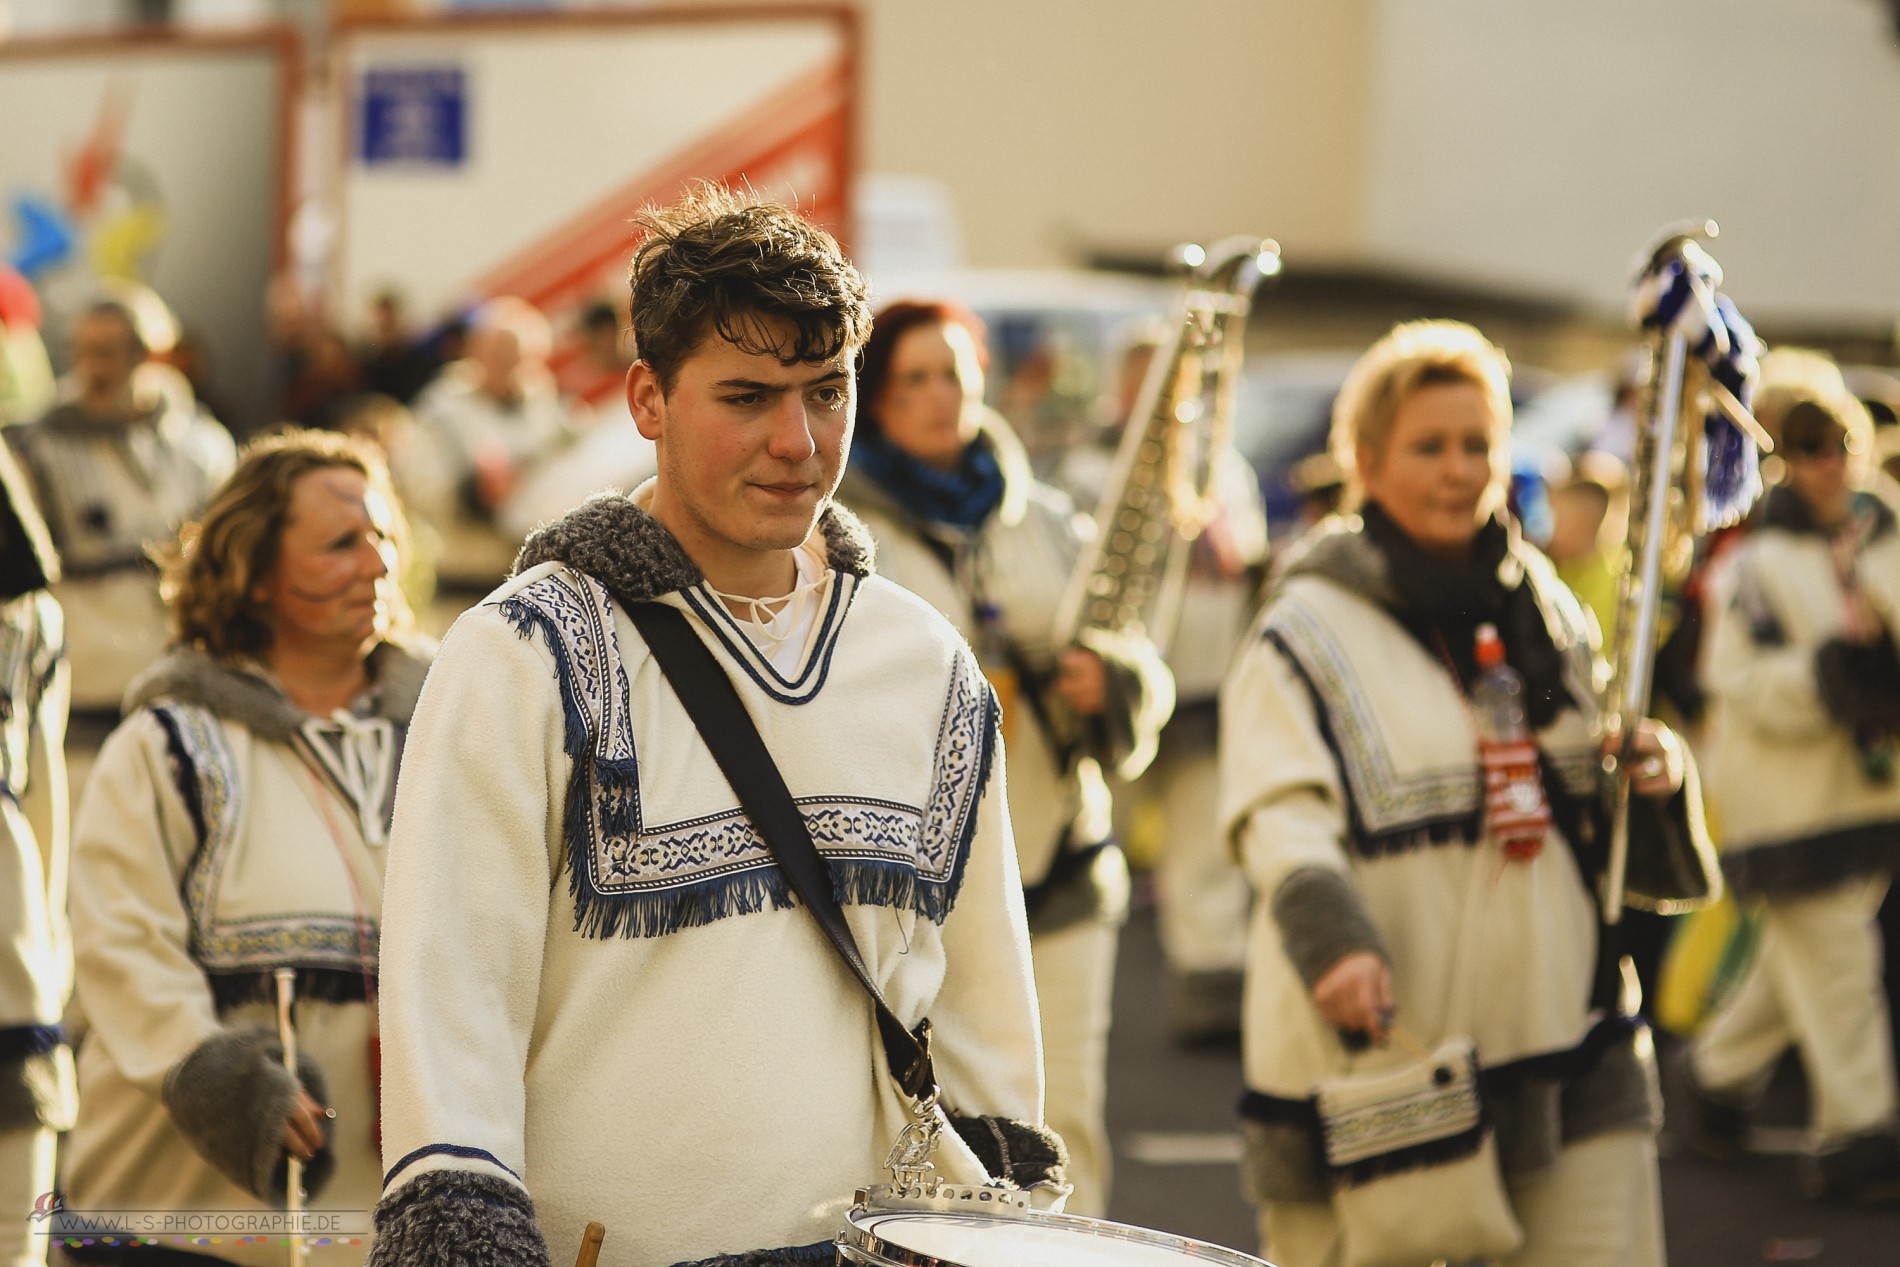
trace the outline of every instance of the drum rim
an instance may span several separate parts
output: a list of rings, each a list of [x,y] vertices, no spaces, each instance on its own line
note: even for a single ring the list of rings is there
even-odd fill
[[[943,1211],[857,1208],[849,1212],[846,1225],[834,1242],[839,1248],[876,1255],[899,1267],[969,1267],[953,1260],[935,1257],[891,1242],[860,1225],[857,1219],[910,1216],[938,1219],[949,1218],[972,1224],[1020,1225],[1027,1223],[1057,1227],[1120,1241],[1196,1252],[1192,1261],[1221,1264],[1225,1267],[1273,1267],[1266,1260],[1226,1247],[1176,1233],[1076,1215],[1034,1210],[1013,1216],[992,1215],[976,1210]]]

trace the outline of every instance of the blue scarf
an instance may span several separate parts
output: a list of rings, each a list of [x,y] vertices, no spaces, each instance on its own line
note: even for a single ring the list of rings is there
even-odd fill
[[[893,497],[904,510],[929,523],[970,531],[980,527],[1001,503],[1004,495],[1004,478],[990,439],[982,435],[965,447],[956,470],[947,472],[924,463],[895,445],[873,424],[857,430],[849,462]]]

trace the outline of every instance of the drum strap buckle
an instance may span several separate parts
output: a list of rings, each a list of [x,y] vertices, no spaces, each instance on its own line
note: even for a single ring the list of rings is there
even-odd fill
[[[940,1105],[941,1089],[933,1083],[925,1094],[911,1101],[912,1120],[900,1132],[885,1164],[893,1177],[893,1189],[901,1196],[928,1196],[935,1192],[942,1182],[935,1175],[934,1157],[945,1121]]]

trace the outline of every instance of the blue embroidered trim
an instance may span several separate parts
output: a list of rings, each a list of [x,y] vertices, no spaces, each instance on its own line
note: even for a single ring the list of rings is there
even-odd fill
[[[564,714],[564,749],[572,765],[563,822],[576,933],[593,938],[660,936],[737,915],[788,909],[797,904],[766,843],[741,808],[682,822],[648,825],[644,818],[631,717],[630,689],[619,651],[608,592],[585,578],[555,572],[501,601],[498,609],[524,639],[540,634],[554,660]],[[959,653],[946,694],[926,808],[859,797],[804,797],[797,802],[832,873],[839,902],[905,908],[940,924],[952,908],[960,887],[996,744],[997,706],[993,693],[967,653]]]
[[[387,1170],[383,1178],[385,1188],[397,1174],[421,1158],[432,1155],[443,1155],[472,1160],[484,1160],[494,1165],[519,1181],[522,1176],[485,1150],[467,1146],[448,1144],[430,1144],[414,1150],[402,1158]]]
[[[1329,704],[1305,665],[1281,631],[1270,626],[1260,636],[1279,652],[1306,691],[1314,711],[1315,723],[1338,768],[1348,821],[1348,843],[1353,851],[1363,857],[1381,857],[1427,847],[1450,844],[1475,845],[1482,836],[1482,811],[1478,809],[1426,816],[1373,831],[1366,824],[1354,778],[1355,769],[1341,745]]]
[[[958,653],[939,737],[937,763],[933,771],[931,822],[950,817],[953,864],[943,913],[934,917],[939,924],[954,906],[962,884],[974,838],[981,799],[989,792],[994,759],[1000,744],[1000,701],[967,649]],[[975,726],[966,728],[961,741],[952,733],[956,718],[975,710]],[[958,761],[967,761],[970,753],[957,747],[959,742],[966,747],[975,744],[974,768],[962,771],[946,768]]]
[[[1395,767],[1380,720],[1349,657],[1325,623],[1305,605],[1287,598],[1275,604],[1263,634],[1300,670],[1300,676],[1322,707],[1339,764],[1340,780],[1355,803],[1364,837],[1408,834],[1421,824],[1481,815],[1484,802],[1474,743],[1468,757],[1450,758],[1448,764],[1402,775]],[[1458,727],[1469,727],[1461,712],[1457,717]]]
[[[152,705],[150,710],[165,732],[179,790],[199,832],[200,842],[187,867],[181,890],[188,916],[190,954],[208,974],[235,973],[292,965],[302,968],[330,968],[360,976],[364,970],[364,944],[367,939],[370,971],[375,972],[378,929],[373,919],[361,929],[355,921],[334,915],[289,912],[261,918],[223,919],[218,916],[219,887],[234,848],[245,805],[244,789],[220,720],[205,707],[175,703]]]
[[[592,937],[609,935],[599,924],[603,895],[591,874],[596,829],[612,838],[636,841],[641,820],[637,761],[628,735],[625,753],[611,753],[613,699],[623,701],[622,717],[631,707],[614,631],[607,618],[611,601],[602,590],[589,602],[556,572],[500,602],[499,609],[524,639],[539,631],[554,660],[564,714],[564,751],[571,764],[562,829],[569,856],[569,892],[576,907],[576,930]],[[616,690],[609,692],[604,681],[611,672]],[[561,616],[575,628],[563,629]],[[594,687],[591,701],[582,691]]]
[[[820,623],[813,653],[797,681],[788,681],[739,628],[736,621],[720,602],[707,603],[696,588],[679,591],[684,600],[721,642],[731,656],[766,693],[779,702],[798,705],[817,697],[827,679],[843,618],[855,596],[859,578],[840,572],[833,584],[830,601]]]
[[[208,833],[191,756],[187,748],[178,722],[164,706],[156,706],[150,711],[166,734],[168,753],[171,759],[174,782],[193,824],[198,844],[187,867],[188,874],[196,869],[200,855],[208,838]]]

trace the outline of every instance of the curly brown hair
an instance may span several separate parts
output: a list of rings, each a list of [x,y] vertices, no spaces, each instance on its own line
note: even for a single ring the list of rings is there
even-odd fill
[[[862,347],[871,329],[866,283],[831,236],[790,208],[704,181],[671,207],[644,211],[635,222],[648,235],[636,251],[630,269],[632,326],[638,354],[656,373],[663,393],[671,391],[682,365],[711,331],[747,353],[776,355],[783,364],[823,364]],[[792,327],[788,338],[775,327],[782,322]]]
[[[220,658],[261,654],[271,645],[271,630],[251,592],[275,567],[295,485],[306,473],[337,468],[358,471],[391,508],[391,536],[399,561],[407,556],[406,526],[382,459],[364,442],[341,434],[292,427],[256,439],[243,449],[233,473],[216,493],[202,518],[181,528],[178,539],[152,551],[161,569],[160,591],[169,608],[174,641]],[[413,616],[397,590],[387,640],[400,640],[413,626]]]

